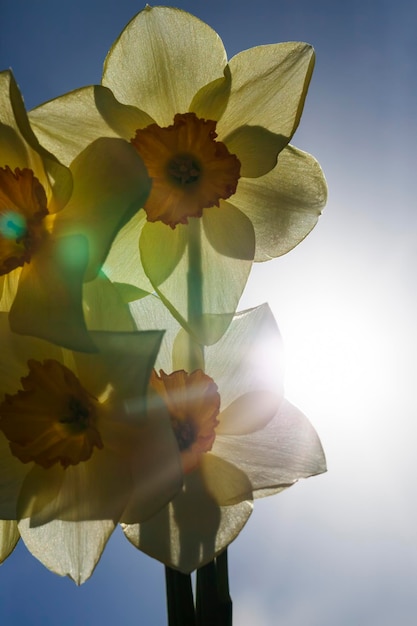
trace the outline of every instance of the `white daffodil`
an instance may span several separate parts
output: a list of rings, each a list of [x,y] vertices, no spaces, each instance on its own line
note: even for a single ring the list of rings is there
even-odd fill
[[[162,323],[168,328],[149,384],[155,392],[154,405],[167,408],[180,452],[184,474],[184,486],[171,502],[152,518],[141,524],[123,524],[125,534],[134,545],[163,563],[186,573],[200,567],[214,558],[237,536],[251,514],[253,498],[277,493],[300,479],[324,472],[326,468],[324,454],[316,432],[304,415],[283,398],[283,372],[281,339],[274,319],[267,304],[257,308],[237,314],[221,340],[204,351],[204,368],[192,369],[188,366],[195,356],[190,354],[190,343],[183,330],[178,333],[178,326],[167,317]],[[162,321],[160,301],[151,296],[135,304],[132,312],[139,327],[150,327]]]

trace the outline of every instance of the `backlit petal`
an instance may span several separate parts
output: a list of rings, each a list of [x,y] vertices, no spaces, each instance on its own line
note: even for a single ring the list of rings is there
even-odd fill
[[[58,464],[46,470],[37,465],[29,472],[19,495],[18,512],[18,519],[30,518],[31,527],[40,526],[58,520],[77,522],[96,520],[112,520],[117,523],[128,501],[131,487],[131,479],[128,463],[123,459],[107,450],[95,450],[89,460],[64,469]]]
[[[140,242],[141,257],[144,268],[155,289],[171,312],[186,329],[202,344],[210,344],[218,341],[228,326],[235,311],[246,283],[251,266],[254,245],[252,225],[241,213],[223,201],[220,207],[212,207],[203,211],[203,226],[198,234],[200,222],[191,218],[188,225],[179,225],[173,230],[162,224],[147,224],[143,231]],[[191,312],[192,304],[188,301],[189,282],[194,293],[201,292],[201,308],[199,312]],[[191,264],[193,271],[189,274],[190,250],[194,249],[193,243],[201,236],[201,261],[192,259]],[[218,289],[219,284],[227,285],[227,289]],[[197,265],[201,262],[201,271]]]
[[[275,320],[268,305],[264,304],[256,308],[238,313],[220,342],[208,347],[205,352],[206,364],[206,373],[214,378],[219,387],[221,398],[221,412],[225,409],[234,401],[241,396],[250,392],[269,391],[283,399],[283,378],[284,358],[282,342]]]
[[[0,520],[0,565],[9,556],[15,547],[20,537],[16,521],[10,521]]]
[[[11,71],[2,71],[0,75],[0,167],[7,165],[13,170],[17,167],[22,168],[31,168],[44,188],[48,197],[48,207],[50,212],[55,212],[63,207],[71,194],[72,184],[71,175],[67,168],[60,164],[55,157],[40,145],[30,126],[21,94]]]
[[[26,519],[19,522],[19,531],[29,551],[49,569],[59,575],[71,577],[76,584],[82,584],[90,577],[114,528],[114,523],[110,521],[95,521],[73,522],[55,520],[42,526],[31,527],[30,520]]]
[[[219,506],[205,488],[205,484],[200,472],[196,470],[186,477],[185,487],[167,507],[149,521],[139,525],[122,525],[127,538],[137,547],[152,557],[187,574],[209,562],[237,537],[252,512],[252,503],[248,501],[229,506]]]
[[[227,61],[223,45],[218,35],[210,27],[193,16],[180,10],[167,7],[147,7],[133,18],[111,48],[105,63],[102,83],[111,89],[118,100],[126,104],[135,105],[152,116],[159,125],[164,126],[171,124],[176,113],[183,113],[187,111],[196,92],[206,84],[222,76]]]
[[[100,397],[107,389],[111,389],[114,396],[118,398],[123,405],[126,419],[129,414],[134,422],[143,410],[146,391],[149,379],[162,339],[163,331],[151,331],[139,332],[109,332],[91,331],[91,337],[98,350],[97,354],[74,353],[74,362],[78,377],[95,397]]]
[[[112,242],[119,229],[140,209],[149,193],[151,182],[143,163],[132,146],[120,139],[110,138],[100,138],[90,145],[79,155],[71,165],[74,179],[74,190],[70,201],[63,212],[57,217],[53,233],[62,234],[81,234],[88,239],[89,262],[86,279],[92,279],[98,272],[106,257]]]
[[[137,128],[141,128],[153,122],[152,118],[135,107],[120,104],[109,89],[99,85],[94,85],[75,90],[43,104],[29,112],[29,118],[32,126],[40,142],[67,166],[91,143],[101,137],[120,137],[129,140],[133,137]]]
[[[299,410],[288,402],[284,400],[275,416],[264,429],[245,435],[218,435],[213,446],[212,453],[224,458],[247,474],[254,492],[254,497],[271,494],[285,487],[289,486],[301,478],[306,478],[326,471],[326,463],[322,447],[316,432],[311,424]],[[262,493],[263,488],[268,491]]]
[[[297,128],[301,115],[314,64],[314,51],[307,43],[289,42],[255,47],[241,52],[231,59],[229,66],[232,77],[232,88],[226,109],[218,125],[219,136],[225,138],[230,132],[243,125],[262,126],[268,130],[279,135],[288,142]]]
[[[142,210],[134,215],[131,219],[119,232],[114,240],[108,255],[104,263],[103,268],[106,274],[113,282],[117,282],[123,284],[129,284],[147,292],[152,293],[153,287],[145,273],[140,259],[139,240],[142,230],[146,223],[146,213]]]
[[[323,173],[317,161],[312,156],[289,145],[280,153],[277,166],[269,173],[259,178],[241,178],[236,192],[231,201],[252,220],[256,236],[256,261],[264,261],[287,253],[305,238],[316,224],[327,199],[327,188]]]
[[[0,430],[0,520],[17,520],[17,502],[20,490],[24,480],[31,466],[22,464],[17,458],[12,455],[9,446],[9,442]]]
[[[13,331],[23,334],[36,336],[72,349],[94,351],[95,347],[87,333],[82,310],[82,285],[88,260],[87,240],[82,236],[74,235],[60,238],[53,243],[47,241],[32,261],[23,268],[20,278],[18,290],[10,312],[10,325]]]
[[[138,443],[131,467],[133,484],[130,500],[121,518],[121,522],[135,523],[147,520],[164,507],[181,489],[183,480],[182,466],[177,442],[174,435],[168,413],[159,404],[154,404],[151,396],[148,403],[148,423],[141,428]]]

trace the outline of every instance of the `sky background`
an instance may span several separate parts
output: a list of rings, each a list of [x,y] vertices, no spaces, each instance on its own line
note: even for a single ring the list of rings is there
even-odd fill
[[[416,191],[417,85],[415,65],[417,6],[414,1],[361,0],[339,3],[332,0],[181,0],[165,3],[190,11],[211,25],[222,37],[229,56],[254,45],[292,40],[308,41],[316,48],[317,62],[303,117],[292,143],[318,157],[329,183],[329,202],[316,229],[299,247],[283,258],[254,267],[241,308],[269,301],[284,337],[287,365],[286,396],[306,413],[320,434],[328,460],[328,474],[301,482],[278,496],[256,502],[254,515],[228,552],[236,626],[415,626],[417,618],[417,521],[416,280]],[[0,620],[7,625],[84,625],[105,624],[165,626],[164,567],[134,549],[118,532],[113,536],[92,578],[79,588],[45,569],[20,545],[0,569]],[[74,88],[99,82],[105,54],[124,26],[144,5],[136,0],[74,0],[62,3],[52,0],[0,0],[0,69],[12,68],[28,109]]]

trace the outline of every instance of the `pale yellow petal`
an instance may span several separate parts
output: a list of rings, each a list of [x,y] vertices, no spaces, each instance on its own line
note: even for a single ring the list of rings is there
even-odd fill
[[[228,506],[233,504],[237,504],[243,501],[252,499],[252,486],[246,474],[237,467],[230,463],[226,456],[222,457],[212,453],[208,453],[203,455],[200,462],[199,471],[201,479],[204,484],[204,489],[214,500],[220,506]]]
[[[1,430],[0,432],[0,520],[16,520],[18,516],[17,511],[17,504],[20,491],[24,480],[27,474],[30,469],[31,465],[25,465],[12,455],[9,447],[9,443]]]
[[[135,134],[136,129],[146,126],[153,122],[152,118],[135,107],[120,104],[114,97],[111,91],[106,87],[95,85],[75,90],[45,103],[29,112],[29,118],[32,126],[40,142],[67,166],[92,142],[101,137],[121,137],[129,141]]]
[[[114,523],[110,521],[95,521],[73,522],[55,520],[41,526],[31,527],[30,520],[26,519],[19,522],[19,531],[28,550],[51,571],[62,576],[69,576],[78,585],[86,581],[91,575],[98,562],[107,542],[115,527]]]
[[[248,277],[254,252],[254,234],[251,222],[236,208],[225,202],[221,202],[220,207],[211,207],[203,211],[203,218],[191,218],[188,225],[180,224],[173,230],[161,223],[147,223],[143,230],[140,241],[141,259],[145,270],[155,290],[177,320],[202,344],[209,345],[218,341],[229,325],[237,306]],[[191,289],[202,294],[198,313],[190,311],[190,302],[188,298],[189,282],[193,284]],[[199,247],[201,251],[201,273],[198,267],[198,262],[190,261],[194,271],[189,274],[190,257]],[[219,291],[219,283],[223,287]]]
[[[144,164],[133,147],[122,139],[112,138],[99,138],[91,144],[70,164],[74,179],[74,189],[71,199],[65,209],[56,218],[54,225],[54,235],[82,234],[88,241],[89,262],[85,279],[90,280],[94,278],[104,262],[114,238],[118,232],[143,205],[150,191],[151,182]]]
[[[219,424],[216,428],[216,435],[223,434],[234,434],[238,435],[251,433],[264,428],[277,412],[281,399],[280,395],[264,390],[248,392],[240,396],[222,411],[218,416]]]
[[[205,489],[200,473],[196,471],[186,477],[185,488],[170,504],[150,520],[142,524],[122,525],[125,534],[131,543],[150,556],[173,568],[188,573],[211,561],[229,545],[238,535],[247,521],[252,511],[252,503],[248,501],[229,506],[219,506]]]
[[[48,199],[48,208],[51,213],[63,208],[71,193],[72,187],[72,177],[68,169],[59,163],[57,159],[40,145],[29,123],[21,94],[12,73],[4,70],[0,75],[0,167],[7,165],[13,170],[17,168],[30,168],[38,179],[44,188]]]
[[[146,213],[142,210],[136,213],[131,219],[119,232],[116,236],[113,242],[108,255],[103,265],[103,270],[108,277],[114,282],[126,283],[148,292],[152,293],[154,289],[144,271],[140,257],[139,248],[139,238],[143,228],[146,223]]]
[[[254,226],[256,239],[256,261],[264,261],[285,254],[301,242],[315,226],[327,200],[327,185],[319,164],[312,156],[289,145],[279,154],[277,166],[266,175],[258,178],[241,178],[236,193],[231,199],[235,206],[247,215]]]
[[[20,537],[20,535],[16,521],[10,521],[0,520],[0,564],[5,561],[14,549]]]
[[[231,59],[229,66],[232,78],[232,88],[226,109],[218,125],[219,136],[224,139],[231,132],[243,125],[261,126],[278,135],[288,142],[297,128],[301,115],[314,64],[314,51],[307,43],[289,42],[255,47],[241,52]]]
[[[208,83],[223,76],[223,71],[226,64],[226,54],[219,36],[207,25],[195,17],[181,10],[168,7],[147,7],[132,19],[111,48],[105,63],[103,75],[103,85],[108,86],[120,102],[136,106],[151,115],[160,126],[166,126],[173,123],[174,114],[188,111],[191,101],[198,90]]]

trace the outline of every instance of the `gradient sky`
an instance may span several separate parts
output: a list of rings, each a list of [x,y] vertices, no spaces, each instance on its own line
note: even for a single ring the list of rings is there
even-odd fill
[[[416,281],[416,182],[417,94],[415,63],[417,10],[415,1],[357,0],[341,3],[330,0],[180,0],[166,4],[186,9],[210,24],[221,35],[230,56],[253,45],[299,39],[315,45],[317,62],[302,121],[292,143],[318,157],[329,183],[329,203],[316,229],[299,247],[283,258],[254,268],[241,307],[270,302],[283,335],[287,359],[286,396],[306,413],[320,434],[328,458],[328,474],[302,482],[277,497],[257,501],[252,519],[230,549],[230,573],[236,626],[415,626],[417,617],[417,522]],[[0,569],[0,617],[5,624],[55,626],[108,624],[162,626],[166,623],[163,566],[140,553],[115,532],[92,578],[80,588],[46,570],[20,545]],[[114,39],[143,4],[135,0],[74,0],[62,3],[52,0],[1,0],[0,69],[12,68],[28,109],[72,89],[100,81],[103,59]]]

